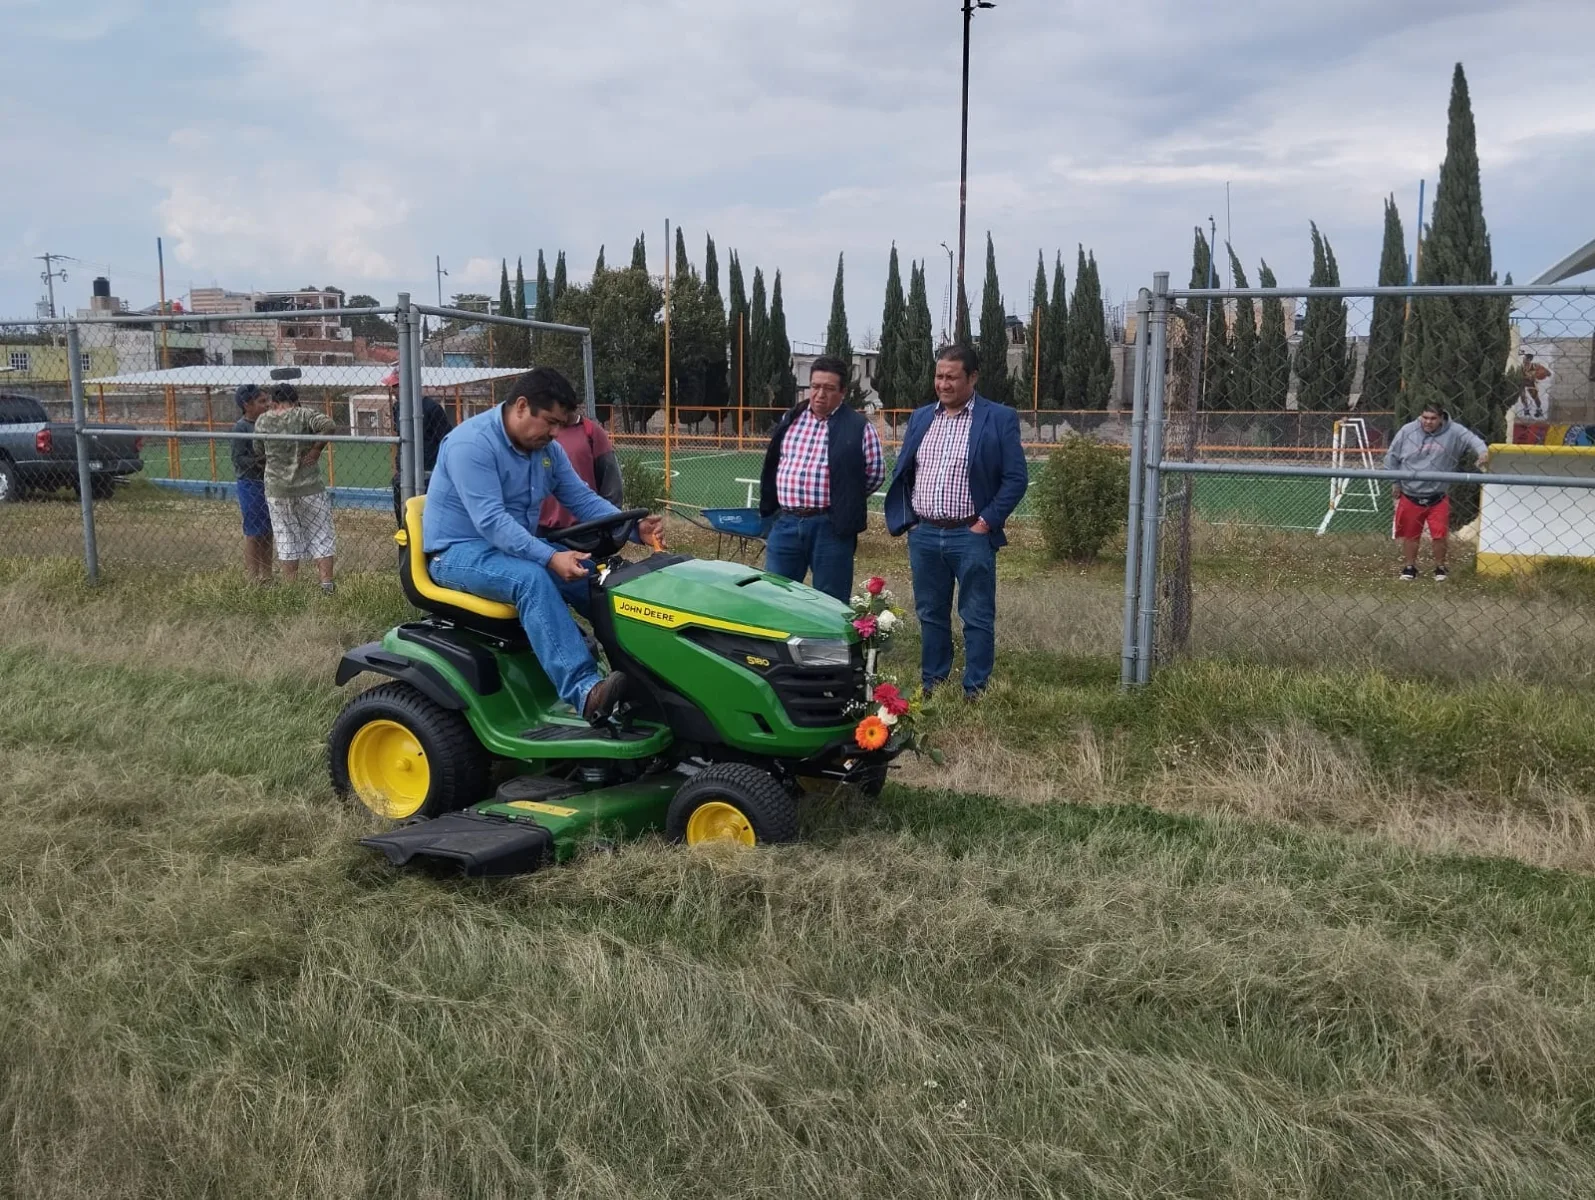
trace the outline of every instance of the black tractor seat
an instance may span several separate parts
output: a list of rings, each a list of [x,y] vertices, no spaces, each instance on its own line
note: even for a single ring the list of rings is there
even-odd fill
[[[399,575],[404,596],[414,607],[458,626],[510,644],[523,645],[528,641],[514,606],[442,586],[431,578],[423,550],[422,525],[425,496],[416,496],[406,501],[404,510],[405,524],[394,536],[401,549]]]

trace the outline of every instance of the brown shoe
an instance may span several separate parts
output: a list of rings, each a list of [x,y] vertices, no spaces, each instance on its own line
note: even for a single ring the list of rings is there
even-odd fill
[[[592,723],[597,723],[609,715],[617,704],[623,699],[627,686],[627,678],[623,672],[613,671],[598,682],[589,692],[584,704],[583,717]]]

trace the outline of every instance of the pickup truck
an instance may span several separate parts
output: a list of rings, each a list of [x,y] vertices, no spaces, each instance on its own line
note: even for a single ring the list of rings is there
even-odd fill
[[[0,393],[0,504],[17,500],[30,490],[47,491],[78,486],[78,476],[74,430],[70,423],[50,422],[43,406],[37,399],[23,395]],[[144,466],[140,454],[143,440],[130,430],[90,427],[90,464],[93,496],[108,499],[120,478],[137,473]]]

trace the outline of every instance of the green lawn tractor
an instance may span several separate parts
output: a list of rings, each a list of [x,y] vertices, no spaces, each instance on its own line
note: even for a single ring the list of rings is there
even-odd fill
[[[832,780],[879,793],[894,750],[861,751],[853,735],[867,698],[864,651],[846,606],[804,585],[743,565],[659,552],[629,564],[613,554],[646,509],[569,527],[550,540],[568,542],[596,531],[608,534],[590,582],[592,636],[609,669],[627,673],[628,701],[598,725],[560,701],[532,652],[512,606],[442,587],[429,577],[420,534],[424,496],[407,502],[399,574],[406,598],[426,615],[344,655],[336,675],[339,686],[368,671],[389,680],[351,698],[334,724],[328,744],[332,782],[382,816],[404,824],[362,841],[394,863],[469,875],[513,875],[569,858],[583,845],[656,832],[690,844],[720,839],[751,845],[789,841],[797,835],[797,803],[807,779]]]

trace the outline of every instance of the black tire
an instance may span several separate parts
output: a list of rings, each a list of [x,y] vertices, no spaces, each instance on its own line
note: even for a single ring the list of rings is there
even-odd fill
[[[791,842],[798,836],[797,806],[794,797],[769,773],[752,765],[740,763],[718,763],[699,771],[678,790],[668,810],[666,827],[667,835],[674,841],[687,841],[689,821],[699,808],[712,802],[727,804],[739,811],[751,827],[755,844]]]
[[[17,501],[22,498],[22,487],[16,469],[10,461],[0,458],[0,504]]]
[[[92,476],[91,483],[91,495],[96,500],[109,500],[114,495],[118,481],[116,476]]]
[[[340,795],[359,794],[351,775],[350,750],[358,733],[373,722],[386,721],[402,726],[418,743],[429,774],[424,800],[412,811],[396,814],[359,795],[361,802],[374,813],[395,819],[436,816],[482,800],[488,795],[491,760],[462,714],[442,708],[406,683],[393,681],[364,692],[350,700],[333,724],[328,745],[328,762],[332,786]]]

